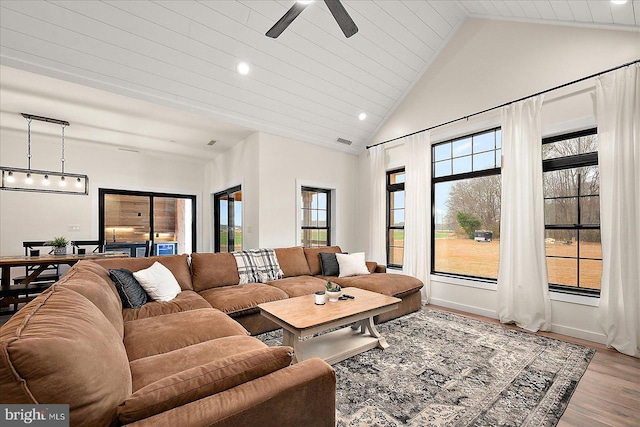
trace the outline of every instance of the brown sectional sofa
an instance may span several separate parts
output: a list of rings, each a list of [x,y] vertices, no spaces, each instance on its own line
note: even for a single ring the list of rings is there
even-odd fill
[[[250,284],[238,285],[239,281],[235,259],[232,254],[220,253],[195,253],[191,255],[191,266],[193,290],[197,292],[214,307],[219,309],[235,319],[254,335],[279,328],[279,327],[259,314],[258,304],[285,298],[311,294],[325,289],[327,279],[337,283],[344,287],[352,286],[400,298],[402,301],[397,309],[380,316],[376,322],[389,320],[420,309],[421,305],[420,289],[424,286],[420,280],[406,275],[386,273],[386,268],[373,262],[366,262],[371,274],[367,275],[339,278],[334,276],[326,277],[321,275],[320,252],[342,252],[339,246],[317,248],[306,248],[296,247],[275,249],[277,259],[284,274],[284,278],[264,284]]]
[[[62,279],[22,309],[0,328],[0,398],[3,403],[67,403],[71,407],[71,425],[186,425],[229,426],[249,425],[274,426],[327,426],[335,424],[335,372],[321,359],[313,359],[291,366],[291,347],[269,347],[250,335],[276,329],[276,325],[259,315],[257,304],[311,293],[323,289],[328,279],[345,287],[353,286],[402,298],[399,308],[378,319],[384,321],[419,309],[421,281],[409,276],[385,273],[384,266],[366,263],[371,274],[344,278],[322,276],[318,252],[342,252],[338,246],[304,249],[299,247],[275,249],[285,278],[264,284],[240,284],[235,260],[232,254],[191,254],[191,263],[186,255],[143,258],[122,258],[80,262]],[[150,267],[156,260],[172,271],[183,291],[170,302],[149,302],[139,309],[124,308],[108,272],[109,268],[124,268],[135,271]]]
[[[124,309],[107,269],[86,260],[71,268],[67,275],[24,307],[0,328],[0,402],[7,404],[69,404],[71,426],[103,426],[127,424],[138,426],[239,426],[247,425],[275,426],[335,426],[335,371],[321,359],[312,359],[291,366],[291,347],[269,347],[250,335],[243,326],[210,304],[193,290],[186,255],[157,259],[172,270],[184,290],[172,302],[150,302],[138,310]],[[140,259],[121,259],[116,266],[132,269],[150,266],[157,258]]]

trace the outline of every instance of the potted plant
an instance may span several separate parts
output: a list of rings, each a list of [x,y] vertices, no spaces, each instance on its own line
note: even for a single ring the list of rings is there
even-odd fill
[[[329,298],[330,303],[331,302],[337,302],[339,297],[341,296],[341,288],[338,284],[327,281],[326,286],[325,284],[326,289],[326,293]]]
[[[70,242],[64,237],[60,236],[46,242],[45,241],[45,245],[50,246],[53,248],[54,255],[65,255],[67,250],[67,246]]]

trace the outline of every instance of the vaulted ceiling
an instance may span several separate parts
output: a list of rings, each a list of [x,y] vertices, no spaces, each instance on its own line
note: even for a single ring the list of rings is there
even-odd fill
[[[19,1],[3,0],[0,4],[0,116],[3,127],[25,129],[21,111],[70,121],[69,138],[211,159],[255,131],[263,131],[358,154],[390,114],[402,100],[466,18],[474,17],[640,30],[640,0],[617,6],[608,1],[525,1],[342,0],[360,32],[346,39],[323,1],[311,3],[277,40],[263,35],[291,6],[294,0],[190,1]],[[237,74],[236,65],[245,60],[251,67],[248,75]],[[337,142],[338,138],[352,141],[351,146]],[[359,113],[367,113],[364,120],[358,120]],[[219,141],[213,147],[206,144],[211,140]]]

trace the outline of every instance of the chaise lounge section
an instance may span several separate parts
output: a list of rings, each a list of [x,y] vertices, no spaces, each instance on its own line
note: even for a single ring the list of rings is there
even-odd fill
[[[253,335],[276,329],[279,327],[259,314],[258,304],[293,297],[312,294],[318,291],[323,291],[328,280],[335,282],[344,287],[356,287],[400,298],[402,301],[397,309],[379,316],[375,322],[386,321],[419,310],[421,306],[421,298],[420,289],[424,286],[421,281],[413,277],[401,274],[386,273],[386,267],[378,265],[374,262],[367,262],[368,271],[372,274],[340,278],[336,276],[323,276],[321,270],[320,253],[343,253],[339,245],[330,247],[312,248],[293,247],[289,248],[276,248],[275,252],[284,278],[265,283],[252,283],[239,285],[240,280],[234,255],[225,253],[195,253],[191,255],[191,267],[193,290],[198,293],[214,307],[219,309],[239,322]],[[98,261],[116,264],[118,260]]]

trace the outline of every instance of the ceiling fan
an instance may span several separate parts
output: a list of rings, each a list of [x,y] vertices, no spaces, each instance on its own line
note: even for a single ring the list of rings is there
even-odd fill
[[[343,32],[347,38],[351,37],[358,32],[358,28],[340,1],[341,0],[323,0],[327,6]],[[308,5],[312,1],[297,1],[273,26],[272,28],[267,31],[266,36],[273,38],[277,38],[293,21]]]

